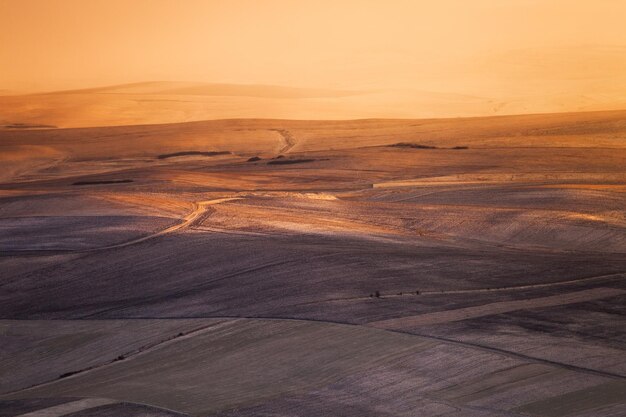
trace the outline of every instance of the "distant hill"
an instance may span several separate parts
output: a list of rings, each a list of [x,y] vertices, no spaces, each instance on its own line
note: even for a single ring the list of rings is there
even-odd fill
[[[266,85],[244,84],[204,83],[165,81],[153,81],[149,82],[133,83],[84,89],[53,92],[49,94],[131,94],[154,95],[177,95],[210,96],[257,97],[272,98],[306,98],[341,97],[362,94],[362,92],[356,91],[306,88]]]
[[[336,120],[378,118],[410,119],[425,118],[469,117],[522,114],[626,109],[626,97],[618,90],[608,93],[601,89],[595,94],[584,94],[579,90],[563,85],[557,88],[544,88],[539,84],[530,83],[527,91],[504,91],[497,94],[491,88],[492,96],[448,93],[403,89],[383,89],[366,91],[318,89],[263,85],[216,84],[185,82],[164,82],[160,81],[118,85],[84,89],[22,95],[0,95],[0,126],[50,125],[60,127],[83,127],[175,123],[206,120],[244,118],[308,120]]]

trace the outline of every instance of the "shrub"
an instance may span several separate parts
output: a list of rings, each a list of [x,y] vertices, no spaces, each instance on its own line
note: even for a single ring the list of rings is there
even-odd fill
[[[426,145],[413,143],[403,142],[393,144],[388,146],[395,147],[403,148],[424,149],[437,149],[437,147],[435,146]]]

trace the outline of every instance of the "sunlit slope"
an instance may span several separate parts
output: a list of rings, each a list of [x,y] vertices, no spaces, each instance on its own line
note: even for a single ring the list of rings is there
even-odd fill
[[[626,148],[626,111],[604,112],[572,113],[451,119],[395,120],[311,121],[265,120],[254,119],[205,121],[187,123],[72,129],[5,129],[0,132],[0,145],[3,156],[13,164],[26,160],[66,157],[74,160],[128,158],[184,151],[226,151],[244,154],[334,150],[405,143],[447,148],[458,146],[477,148],[559,147]]]
[[[284,196],[269,198],[244,198],[230,204],[216,206],[210,220],[203,223],[206,228],[270,234],[319,234],[389,240],[393,241],[414,238],[427,238],[443,241],[460,241],[468,244],[480,241],[512,247],[525,247],[626,253],[626,217],[618,207],[626,202],[623,194],[575,192],[560,199],[570,209],[548,208],[539,201],[535,207],[515,207],[516,202],[507,203],[493,196],[500,194],[506,195],[506,183],[497,187],[483,187],[471,193],[463,192],[462,185],[448,190],[420,189],[421,194],[428,194],[432,197],[449,198],[450,194],[463,194],[467,201],[429,204],[427,197],[410,201],[416,191],[393,194],[399,203],[377,201],[364,203],[356,201],[332,200],[321,198],[291,198]],[[516,191],[515,198],[520,200],[520,204],[526,203],[541,192],[543,198],[557,198],[557,192],[528,187]],[[599,199],[592,214],[577,208],[576,202],[589,197]],[[609,209],[612,196],[616,205]]]

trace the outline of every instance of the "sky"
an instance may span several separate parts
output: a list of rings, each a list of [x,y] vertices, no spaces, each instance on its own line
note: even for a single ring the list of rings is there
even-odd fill
[[[626,0],[322,0],[30,0],[0,0],[0,90],[19,91],[47,91],[157,80],[257,84],[349,89],[406,88],[419,90],[476,93],[488,83],[493,88],[525,88],[518,80],[602,79],[605,84],[626,72]]]

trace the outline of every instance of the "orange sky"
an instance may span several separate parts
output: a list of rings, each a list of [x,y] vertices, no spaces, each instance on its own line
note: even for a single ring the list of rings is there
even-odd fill
[[[377,88],[408,88],[435,91],[475,93],[489,84],[490,88],[524,89],[519,80],[601,80],[607,87],[626,72],[626,1],[618,0],[405,0],[222,0],[0,0],[0,90],[50,90],[153,80],[176,80],[364,89]],[[584,90],[598,84],[588,83]]]

